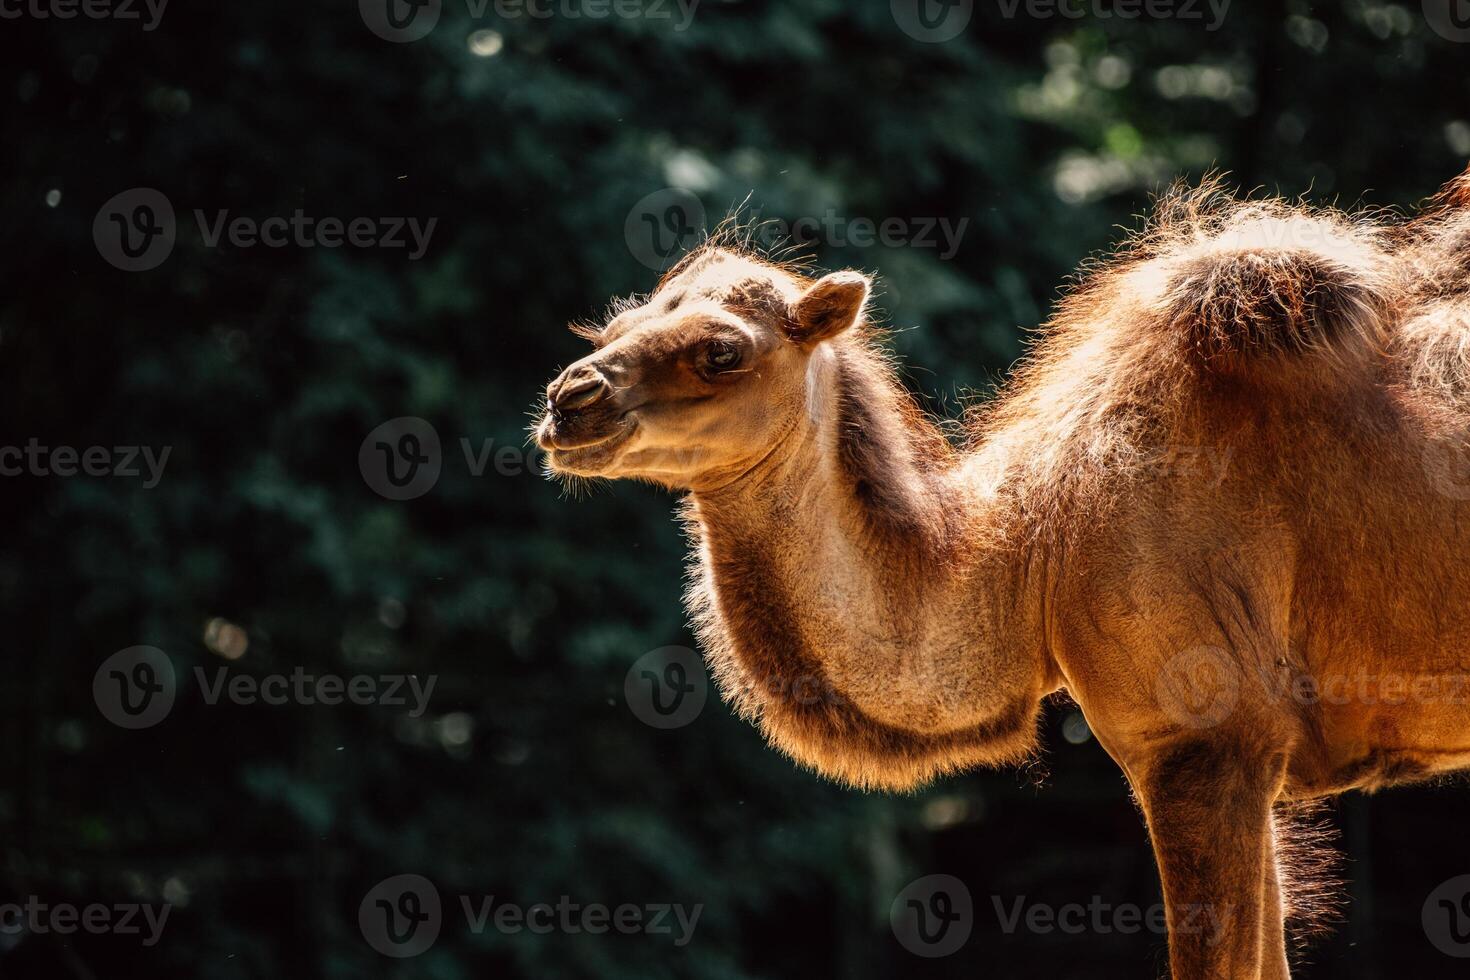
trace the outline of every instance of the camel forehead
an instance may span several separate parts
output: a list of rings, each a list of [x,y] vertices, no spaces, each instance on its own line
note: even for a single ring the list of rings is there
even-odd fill
[[[649,305],[671,310],[691,300],[712,300],[723,303],[736,302],[743,303],[763,296],[774,301],[793,302],[801,291],[801,284],[796,277],[781,268],[754,256],[718,247],[712,247],[699,252],[674,269],[658,286],[650,299]]]
[[[795,276],[778,267],[754,257],[720,248],[711,248],[690,257],[659,284],[644,304],[622,312],[608,325],[601,342],[605,345],[637,331],[642,342],[649,342],[656,333],[681,334],[702,311],[711,314],[732,313],[741,318],[778,329],[787,309],[801,294],[801,284]]]

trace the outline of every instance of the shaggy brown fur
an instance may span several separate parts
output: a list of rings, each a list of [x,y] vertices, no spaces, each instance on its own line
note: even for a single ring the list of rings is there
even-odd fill
[[[916,407],[867,319],[868,279],[851,271],[818,278],[723,236],[685,259],[648,295],[617,305],[604,328],[581,328],[597,349],[552,382],[537,437],[558,474],[642,479],[689,492],[682,507],[695,554],[688,602],[715,677],[731,702],[795,760],[860,787],[903,788],[973,765],[1016,762],[1031,752],[1041,699],[1065,689],[1132,784],[1156,848],[1171,925],[1174,977],[1287,977],[1283,920],[1303,903],[1289,893],[1294,852],[1276,816],[1284,805],[1470,768],[1470,176],[1467,171],[1409,221],[1228,196],[1215,184],[1171,192],[1144,230],[1085,273],[999,398],[970,412],[958,445]],[[1203,907],[1213,928],[1192,929]]]

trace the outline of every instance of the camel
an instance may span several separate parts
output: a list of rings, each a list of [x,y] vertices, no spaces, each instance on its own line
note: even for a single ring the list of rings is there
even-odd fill
[[[645,480],[677,491],[693,553],[686,602],[712,674],[726,699],[797,763],[861,789],[907,790],[947,773],[1024,761],[1036,750],[1039,710],[1049,695],[1069,696],[1129,783],[1149,833],[1162,883],[1174,979],[1289,977],[1285,919],[1293,903],[1285,810],[1350,790],[1370,791],[1470,767],[1470,177],[1468,169],[1409,218],[1229,193],[1218,176],[1164,193],[1142,228],[1084,271],[998,395],[945,422],[928,417],[904,386],[869,307],[873,280],[859,271],[817,274],[720,232],[679,260],[647,295],[615,303],[605,324],[573,326],[595,349],[552,380],[534,433],[557,477]]]

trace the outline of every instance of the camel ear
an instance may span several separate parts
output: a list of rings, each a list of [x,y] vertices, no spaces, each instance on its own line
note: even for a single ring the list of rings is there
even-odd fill
[[[813,345],[837,335],[854,325],[862,314],[870,293],[870,281],[864,274],[848,270],[826,275],[811,286],[797,301],[793,308],[790,332],[793,340],[804,345]]]

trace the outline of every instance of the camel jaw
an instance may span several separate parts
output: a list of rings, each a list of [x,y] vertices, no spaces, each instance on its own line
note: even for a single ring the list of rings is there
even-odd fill
[[[603,437],[570,445],[560,444],[548,417],[538,428],[537,442],[545,452],[548,475],[591,477],[613,475],[610,471],[624,447],[637,431],[637,423],[628,417],[621,419],[615,429]]]

